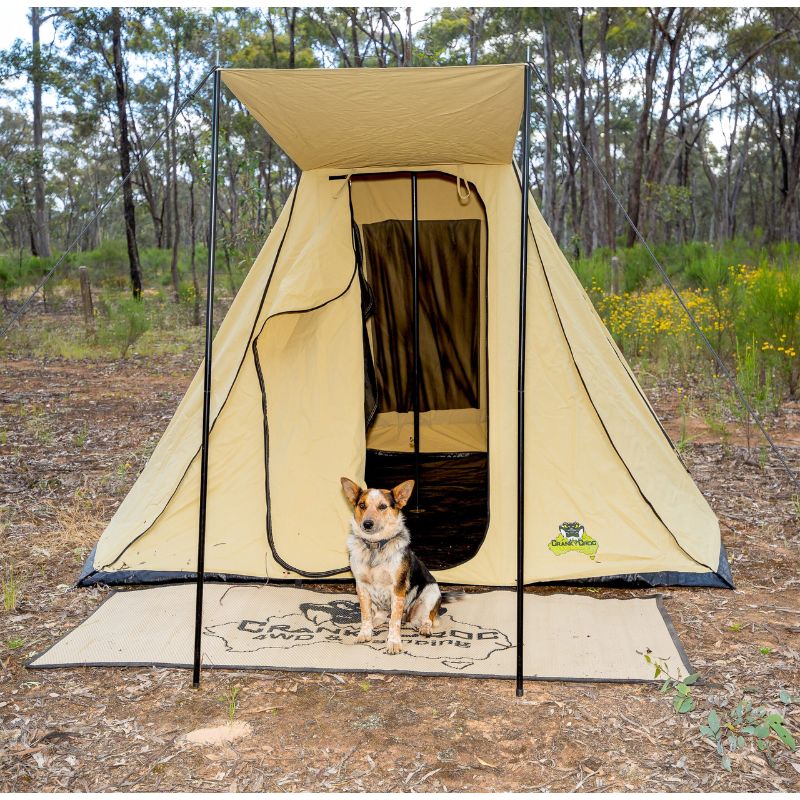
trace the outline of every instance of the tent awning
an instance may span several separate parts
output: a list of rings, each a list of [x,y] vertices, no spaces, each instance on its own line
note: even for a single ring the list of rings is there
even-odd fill
[[[523,109],[524,69],[523,64],[490,66],[364,69],[227,69],[222,71],[223,81],[276,142],[301,169],[448,164],[510,164]]]

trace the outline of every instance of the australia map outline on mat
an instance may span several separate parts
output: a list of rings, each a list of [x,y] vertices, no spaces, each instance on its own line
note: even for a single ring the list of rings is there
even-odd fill
[[[386,653],[386,626],[379,627],[370,643],[355,643],[361,617],[355,595],[273,585],[228,585],[210,582],[205,588],[202,652],[206,667],[259,669],[385,672],[434,675],[511,678],[515,674],[515,594],[508,590],[469,593],[461,601],[445,604],[432,636],[426,639],[407,627],[403,629],[404,652],[395,656]],[[659,598],[600,599],[578,594],[525,594],[525,675],[530,678],[574,680],[653,680],[653,668],[644,660],[644,653],[668,665],[672,674],[682,677],[692,670]],[[191,583],[115,592],[86,620],[29,663],[32,668],[144,665],[186,667],[192,663],[195,588]]]

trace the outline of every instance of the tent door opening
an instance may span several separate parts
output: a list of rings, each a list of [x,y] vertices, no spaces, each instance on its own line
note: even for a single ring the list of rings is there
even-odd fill
[[[474,557],[485,537],[489,516],[486,270],[486,215],[476,190],[441,172],[417,173],[415,209],[412,174],[404,173],[354,176],[351,185],[354,222],[363,254],[364,291],[369,293],[365,340],[366,360],[374,368],[376,397],[366,437],[366,485],[388,489],[414,477],[418,483],[405,512],[415,551],[431,569],[446,569]]]

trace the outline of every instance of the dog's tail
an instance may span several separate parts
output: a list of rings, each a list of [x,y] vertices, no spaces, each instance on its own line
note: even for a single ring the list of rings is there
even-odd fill
[[[462,600],[466,597],[466,593],[462,591],[447,591],[441,593],[441,600],[442,604],[453,603],[458,602]]]

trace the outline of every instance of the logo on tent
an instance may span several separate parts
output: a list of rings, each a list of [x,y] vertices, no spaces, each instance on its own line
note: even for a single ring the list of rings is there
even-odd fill
[[[586,534],[584,526],[577,522],[563,522],[559,527],[559,532],[556,538],[550,540],[547,546],[555,555],[561,555],[566,552],[574,551],[586,554],[593,561],[599,546],[597,541]]]
[[[251,652],[264,649],[281,649],[337,643],[354,645],[360,626],[360,613],[358,603],[350,600],[335,600],[325,603],[300,603],[297,612],[269,617],[260,620],[248,619],[234,620],[205,628],[205,633],[222,639],[227,652]],[[494,653],[512,647],[510,640],[502,631],[454,619],[445,608],[431,637],[423,637],[407,629],[403,631],[404,655],[416,658],[433,659],[452,669],[460,670],[487,659]],[[362,645],[378,651],[384,651],[386,646],[384,635],[387,629],[385,625],[377,629],[373,641]]]

